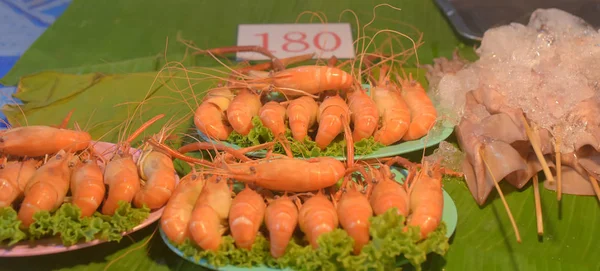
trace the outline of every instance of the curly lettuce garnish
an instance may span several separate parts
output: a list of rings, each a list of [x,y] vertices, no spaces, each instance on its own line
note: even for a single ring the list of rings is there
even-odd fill
[[[70,246],[82,241],[88,242],[96,239],[100,239],[110,241],[120,241],[122,237],[121,233],[129,231],[149,217],[150,209],[145,207],[141,208],[132,208],[128,202],[120,201],[114,216],[103,215],[97,212],[93,216],[81,218],[81,209],[70,203],[66,203],[53,213],[46,211],[37,212],[34,216],[34,221],[26,231],[21,230],[19,227],[21,223],[17,217],[17,213],[12,207],[6,207],[0,210],[0,219],[2,219],[2,224],[0,224],[0,242],[10,240],[7,245],[11,246],[23,239],[37,240],[43,238],[54,236],[60,237],[62,244],[66,246]]]
[[[294,139],[290,128],[286,126],[286,130],[285,135],[291,146],[291,151],[295,157],[307,157],[336,156],[340,157],[346,155],[346,142],[342,135],[338,136],[332,143],[322,151],[308,135],[302,143]],[[254,116],[252,120],[253,126],[248,135],[244,136],[234,131],[228,137],[227,142],[243,147],[249,147],[269,142],[273,142],[275,138],[271,131],[263,125],[258,116]],[[356,155],[366,155],[374,152],[385,145],[375,141],[372,136],[354,143]],[[274,153],[285,154],[282,144],[278,142],[274,148]]]
[[[19,229],[21,222],[17,216],[17,212],[13,208],[9,207],[4,207],[0,209],[0,244],[8,240],[8,246],[11,246],[22,240],[23,240],[27,237],[25,233]]]
[[[449,246],[446,234],[446,225],[442,222],[439,227],[424,240],[419,240],[419,229],[411,226],[407,231],[403,231],[405,218],[397,213],[395,209],[390,209],[385,213],[370,219],[371,223],[370,234],[372,239],[363,249],[359,255],[353,255],[353,241],[343,229],[337,229],[318,238],[319,249],[314,249],[304,241],[292,240],[289,244],[285,255],[278,259],[271,258],[268,240],[263,236],[259,234],[251,250],[237,249],[231,236],[224,236],[222,243],[217,252],[206,251],[199,248],[189,240],[180,245],[174,245],[188,257],[193,257],[197,260],[206,259],[209,264],[218,267],[229,265],[248,267],[263,265],[276,268],[290,268],[294,270],[395,270],[407,261],[417,270],[421,270],[421,265],[426,259],[426,255],[432,252],[444,256]]]

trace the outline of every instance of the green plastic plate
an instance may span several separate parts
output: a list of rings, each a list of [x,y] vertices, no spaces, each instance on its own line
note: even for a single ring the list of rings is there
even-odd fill
[[[402,142],[381,148],[374,152],[366,155],[356,155],[354,159],[367,159],[387,157],[396,156],[424,149],[438,144],[447,138],[452,134],[454,127],[453,125],[445,121],[433,127],[427,136],[417,140]],[[197,129],[198,134],[204,141],[227,146],[236,149],[240,149],[240,146],[224,141],[216,141],[211,139]],[[246,153],[250,156],[260,158],[264,158],[266,154],[266,150]],[[342,160],[346,160],[346,157],[342,156],[336,156],[335,159]],[[368,90],[370,86],[363,83],[363,87]]]
[[[164,233],[161,228],[159,230],[161,237],[165,243],[174,253],[187,260],[193,263],[213,270],[228,271],[245,271],[249,270],[266,271],[293,270],[288,268],[282,269],[269,268],[264,266],[258,266],[251,268],[238,267],[229,265],[218,268],[211,265],[204,259],[197,260],[192,257],[186,257],[182,251],[173,246]],[[458,215],[456,206],[449,194],[445,191],[443,191],[444,201],[442,221],[444,221],[447,227],[447,233],[446,235],[449,239],[453,234],[456,228]],[[402,183],[407,173],[407,170],[392,168],[392,172],[395,173],[396,181]],[[397,266],[401,266],[408,263],[405,259],[401,259],[397,262]]]

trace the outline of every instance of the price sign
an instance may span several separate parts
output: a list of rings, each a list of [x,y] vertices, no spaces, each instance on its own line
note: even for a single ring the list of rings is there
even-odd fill
[[[237,46],[252,45],[261,46],[266,48],[279,58],[283,58],[305,54],[315,53],[314,58],[325,59],[334,56],[339,59],[351,59],[355,57],[352,34],[350,24],[346,23],[334,23],[330,24],[242,24],[238,26],[238,33]],[[237,54],[237,60],[268,60],[269,58],[261,54],[253,52],[241,52]]]

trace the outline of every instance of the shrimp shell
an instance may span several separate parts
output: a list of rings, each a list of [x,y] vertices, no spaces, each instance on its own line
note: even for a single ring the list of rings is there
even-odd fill
[[[284,134],[286,129],[285,123],[286,113],[286,108],[277,102],[271,101],[264,105],[260,108],[259,115],[262,123],[266,127],[277,137]]]
[[[365,138],[368,138],[373,135],[379,124],[379,112],[377,106],[371,97],[361,90],[357,90],[348,96],[348,104],[351,115],[352,124],[354,124],[353,137],[354,142],[357,142]]]
[[[109,215],[113,215],[118,207],[118,201],[124,201],[130,204],[136,193],[141,189],[140,180],[137,167],[130,154],[126,153],[121,154],[116,154],[114,158],[106,164],[104,175],[104,181],[109,187],[108,196],[103,205],[102,210],[102,214]]]
[[[91,135],[87,132],[56,128],[48,126],[27,126],[8,129],[0,132],[0,153],[17,156],[21,156],[34,157],[57,153],[61,150],[72,152],[80,151],[88,147],[91,141]]]
[[[339,223],[337,212],[331,201],[326,198],[322,193],[319,193],[307,200],[302,206],[299,211],[299,224],[300,228],[308,238],[309,242],[314,249],[318,248],[317,240],[321,235],[332,231],[338,227]]]
[[[341,117],[346,118],[347,123],[350,123],[350,115],[349,108],[345,101],[338,95],[328,97],[322,102],[319,108],[319,114],[318,119],[319,125],[315,141],[318,147],[323,150],[343,131],[343,125]]]
[[[252,123],[252,118],[258,115],[261,105],[260,96],[255,94],[250,91],[246,89],[242,89],[233,99],[226,110],[227,114],[227,119],[232,128],[238,133],[245,136],[249,133],[253,126]]]
[[[402,95],[411,113],[411,118],[410,125],[406,133],[402,139],[407,141],[418,139],[426,135],[431,130],[437,119],[437,112],[431,100],[420,83],[417,81],[412,79],[412,74],[409,80],[401,80],[402,91]]]
[[[423,239],[438,227],[442,219],[443,208],[444,202],[441,182],[442,176],[439,164],[435,164],[431,169],[427,163],[424,163],[423,168],[416,178],[410,182],[409,195],[409,199],[410,215],[407,221],[407,226],[419,226],[420,230],[420,238]]]
[[[334,90],[347,91],[351,89],[355,82],[352,76],[343,70],[333,67],[310,65],[305,65],[292,68],[277,72],[266,80],[269,81],[280,91],[287,95],[299,95],[298,90],[310,94],[316,94],[328,90]],[[292,89],[297,91],[291,91],[287,89]]]
[[[296,206],[289,197],[283,196],[270,202],[265,211],[265,223],[269,232],[270,246],[270,253],[274,258],[278,258],[284,255],[287,247],[290,241],[298,223],[298,210]]]
[[[0,168],[0,208],[10,206],[17,199],[22,196],[28,181],[32,178],[36,171],[36,167],[37,161],[33,160],[29,160],[21,162],[7,162],[1,170]]]
[[[261,195],[260,195],[253,190],[247,187],[235,196],[232,202],[229,214],[229,225],[231,234],[235,241],[237,247],[250,250],[256,239],[259,229],[263,222],[266,206]]]
[[[103,178],[103,172],[95,160],[90,159],[76,165],[71,174],[71,189],[73,204],[81,209],[81,216],[86,217],[90,216],[95,213],[95,212],[103,201],[106,191]]]
[[[226,181],[220,179],[220,177],[213,175],[206,183],[195,204],[189,224],[189,230],[193,241],[200,247],[205,250],[218,250],[222,240],[222,235],[226,230],[225,224],[226,224],[232,202],[231,193]]]
[[[361,251],[363,246],[367,244],[370,240],[370,235],[369,231],[370,225],[369,218],[373,216],[373,211],[367,197],[362,193],[355,189],[350,189],[342,195],[337,205],[337,212],[341,226],[347,232],[350,237],[354,239],[354,254],[359,254]]]
[[[69,161],[73,155],[61,150],[45,164],[38,169],[28,182],[25,191],[25,196],[18,213],[18,217],[22,223],[22,227],[27,228],[34,222],[33,219],[34,214],[41,210],[52,211],[59,207],[64,201],[64,199],[69,189],[70,175]]]
[[[374,134],[374,139],[379,142],[387,146],[392,144],[402,139],[409,127],[411,115],[408,107],[401,95],[391,84],[389,87],[375,87],[370,90],[374,92],[374,101],[377,106],[381,120],[381,127]]]
[[[375,215],[380,215],[384,213],[388,210],[394,207],[397,208],[397,212],[405,217],[408,216],[409,210],[408,206],[409,202],[409,197],[404,187],[390,177],[390,174],[382,174],[376,170],[372,172],[375,174],[378,181],[374,187],[369,198],[370,203]],[[389,168],[385,167],[386,173],[389,173]]]
[[[157,209],[163,207],[167,202],[171,196],[176,185],[176,172],[171,158],[165,154],[157,151],[149,151],[149,152],[141,156],[138,163],[139,165],[140,176],[147,181],[135,195],[133,201],[134,205],[139,208],[145,205],[151,209]]]
[[[195,204],[206,182],[202,174],[190,173],[182,178],[165,207],[160,223],[162,230],[169,239],[177,244],[181,244],[190,236],[189,225]]]
[[[225,113],[229,106],[234,96],[228,88],[216,88],[209,91],[204,100],[200,105],[195,112],[194,121],[196,127],[207,136],[211,138],[215,138],[219,140],[226,140],[233,129],[226,123],[226,117]]]
[[[287,109],[287,115],[289,119],[289,125],[294,139],[298,141],[303,142],[306,137],[309,129],[316,124],[319,107],[316,101],[312,98],[308,96],[304,96],[293,100],[288,104]]]

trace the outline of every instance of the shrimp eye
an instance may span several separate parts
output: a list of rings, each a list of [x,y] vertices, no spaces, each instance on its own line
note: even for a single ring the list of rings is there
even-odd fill
[[[198,176],[194,174],[195,175],[191,175],[191,180],[196,180]]]
[[[4,143],[4,141],[5,141],[3,137],[0,137],[0,143]]]
[[[216,178],[216,183],[219,183],[221,181],[221,177],[220,176]]]
[[[256,173],[256,168],[252,166],[250,167],[249,168],[250,172],[255,173]]]
[[[62,155],[58,154],[54,157],[58,160],[62,159]]]
[[[393,178],[397,177],[396,176],[396,174],[395,173],[391,173],[390,177]]]

